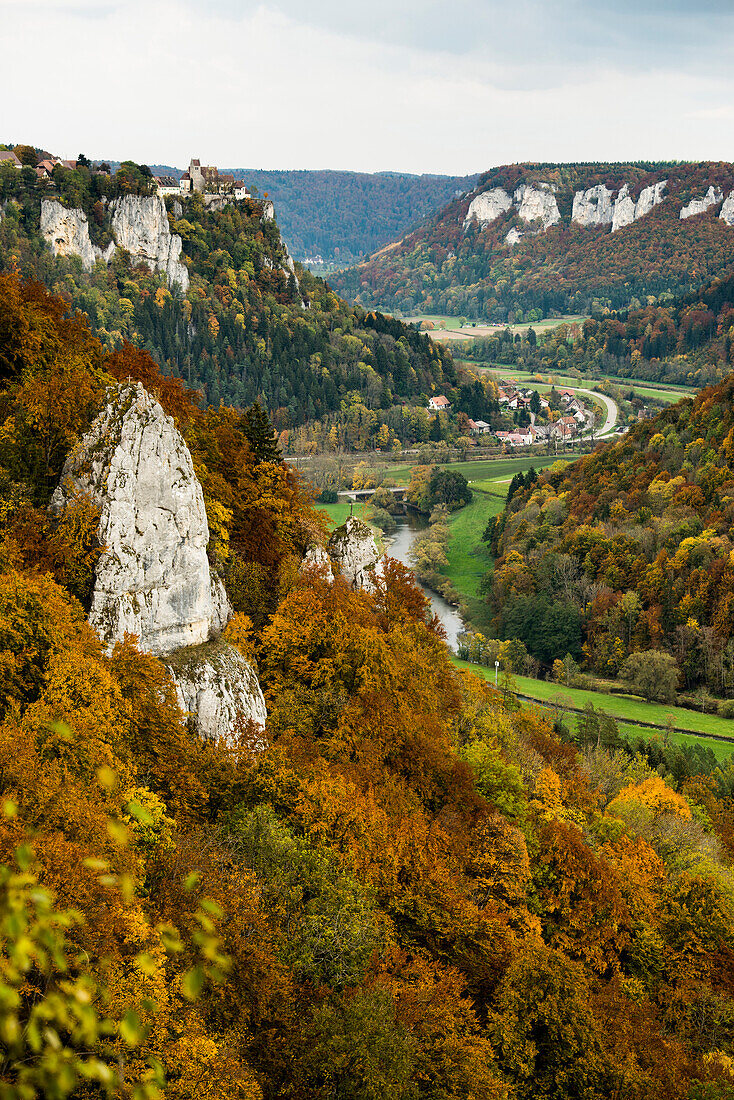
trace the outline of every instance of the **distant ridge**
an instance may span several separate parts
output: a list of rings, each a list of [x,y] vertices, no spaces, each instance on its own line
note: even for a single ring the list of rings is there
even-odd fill
[[[449,201],[444,209],[385,250],[331,280],[339,292],[369,308],[480,317],[495,322],[521,319],[533,310],[543,315],[624,308],[669,294],[693,294],[710,279],[734,271],[734,165],[727,162],[648,162],[608,164],[519,164],[496,167],[482,175],[474,189]]]

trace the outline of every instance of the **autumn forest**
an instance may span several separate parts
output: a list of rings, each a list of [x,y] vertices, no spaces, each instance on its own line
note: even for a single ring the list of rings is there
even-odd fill
[[[613,280],[591,295],[591,253],[578,253],[578,295],[607,299],[577,325],[515,338],[508,328],[477,342],[460,365],[445,346],[394,317],[350,303],[289,259],[277,226],[256,197],[209,208],[200,195],[163,209],[192,281],[186,291],[124,250],[86,270],[77,256],[53,255],[38,227],[44,187],[88,219],[94,244],[106,245],[113,199],[154,193],[149,170],[127,161],[117,174],[56,165],[50,185],[6,162],[0,168],[0,1087],[3,1100],[115,1097],[155,1100],[734,1100],[734,755],[651,735],[632,740],[592,708],[576,717],[523,701],[513,677],[528,672],[621,681],[638,698],[711,700],[734,713],[734,293],[718,225],[696,230],[700,278],[672,263],[676,294],[644,296],[657,276],[647,268],[636,301]],[[580,457],[509,474],[481,516],[481,551],[492,559],[477,592],[504,664],[498,681],[460,663],[413,572],[388,555],[366,560],[376,533],[352,516],[335,530],[312,481],[283,452],[289,433],[316,423],[331,449],[405,450],[407,499],[447,541],[451,514],[490,499],[457,470],[419,463],[413,441],[448,448],[448,413],[429,411],[429,395],[448,394],[464,432],[474,416],[498,417],[497,385],[479,370],[486,362],[545,373],[577,367],[616,377],[683,382],[697,392]],[[205,577],[164,604],[165,575],[155,577],[160,622],[190,601],[205,608],[182,644],[144,645],[141,630],[111,629],[113,603],[125,604],[128,624],[145,620],[147,590],[123,591],[122,575],[150,576],[168,522],[180,541],[171,570]],[[195,698],[181,694],[187,665],[223,669],[225,656],[258,704],[202,737]],[[492,304],[485,269],[476,306],[503,320],[542,272],[521,273],[523,250],[511,261],[519,270]],[[436,256],[440,220],[415,231],[412,255]],[[229,684],[194,684],[221,712]],[[404,276],[384,258],[369,269],[375,284]],[[559,282],[558,308],[576,300]],[[386,485],[377,503],[395,505]],[[638,165],[637,183],[656,167]]]

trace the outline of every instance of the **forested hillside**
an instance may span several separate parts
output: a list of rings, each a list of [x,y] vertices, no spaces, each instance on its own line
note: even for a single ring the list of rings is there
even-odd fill
[[[488,596],[503,636],[522,638],[537,657],[548,663],[569,653],[600,675],[616,676],[631,656],[652,650],[665,652],[682,691],[704,688],[719,695],[734,696],[734,543],[731,536],[734,519],[734,375],[633,428],[623,440],[604,446],[560,472],[548,472],[511,485],[506,510],[489,525],[486,536],[499,555]]]
[[[458,193],[463,193],[475,186],[477,176],[416,176],[389,172],[372,174],[335,171],[268,171],[249,169],[238,169],[234,172],[276,203],[281,231],[292,253],[298,258],[320,256],[325,262],[352,263],[395,239],[441,208]]]
[[[85,311],[95,332],[107,347],[119,347],[125,339],[149,352],[165,372],[203,390],[206,402],[216,405],[221,401],[246,407],[259,397],[280,429],[337,409],[342,401],[358,400],[369,407],[388,407],[400,399],[432,392],[433,385],[455,378],[451,355],[408,327],[383,322],[343,303],[323,282],[303,270],[291,271],[276,222],[265,217],[261,202],[244,200],[217,211],[205,208],[200,195],[168,208],[171,231],[181,237],[190,284],[185,295],[143,263],[133,265],[124,250],[118,249],[107,266],[100,262],[87,272],[77,257],[54,257],[39,229],[42,198],[53,196],[86,214],[93,245],[105,247],[110,238],[109,201],[121,194],[147,194],[151,189],[150,176],[138,166],[128,163],[113,177],[81,167],[74,171],[55,167],[52,184],[37,180],[34,169],[0,165],[0,268],[17,267],[24,276],[39,279],[75,308]]]
[[[662,302],[642,307],[638,300],[633,308],[600,314],[581,323],[560,324],[541,340],[531,327],[516,341],[508,328],[494,335],[470,340],[453,349],[459,358],[518,366],[526,370],[553,372],[580,371],[587,377],[645,379],[700,387],[723,379],[734,367],[734,276],[715,279],[694,294],[679,298],[664,294]]]
[[[0,897],[2,1082],[9,1095],[71,1097],[102,1090],[143,1100],[282,1100],[508,1100],[565,1099],[698,1100],[730,1096],[734,1048],[734,882],[731,870],[734,775],[708,756],[577,747],[475,677],[456,673],[423,596],[402,567],[389,563],[373,594],[299,565],[306,546],[323,538],[322,522],[297,476],[281,464],[260,421],[226,408],[203,412],[176,379],[163,378],[149,356],[129,345],[110,353],[60,298],[8,275],[0,277],[0,680],[3,686],[0,719]],[[56,519],[45,508],[67,455],[103,404],[108,387],[125,380],[142,382],[172,416],[190,447],[214,536],[210,548],[236,612],[225,637],[257,664],[268,707],[267,748],[254,754],[244,730],[220,742],[201,742],[185,724],[165,665],[138,650],[131,636],[106,651],[84,618],[98,547],[95,510],[83,497]],[[645,465],[665,465],[681,447],[691,468],[690,489],[655,475],[689,526],[700,497],[713,502],[704,519],[718,530],[727,519],[712,504],[726,485],[713,446],[730,435],[730,389],[711,392],[627,443],[630,491],[636,486],[634,441],[648,443]],[[682,541],[690,569],[714,568],[723,534]],[[687,425],[709,424],[711,446],[683,442]],[[568,476],[589,485],[595,457]]]
[[[367,262],[333,277],[333,286],[350,298],[372,307],[479,317],[492,321],[521,320],[530,310],[539,309],[542,315],[628,308],[632,301],[693,292],[715,276],[730,274],[734,263],[734,227],[720,216],[723,201],[734,186],[734,169],[730,163],[641,163],[633,164],[522,164],[492,169],[482,177],[474,193],[450,203],[440,214],[395,244],[380,251]],[[701,204],[688,209],[689,216],[679,216],[692,200]],[[470,205],[486,195],[486,205]]]

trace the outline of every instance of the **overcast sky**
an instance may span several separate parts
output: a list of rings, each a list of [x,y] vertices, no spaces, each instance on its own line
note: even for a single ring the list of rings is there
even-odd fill
[[[518,160],[734,159],[734,0],[411,0],[55,0],[0,0],[0,141],[29,142],[64,156],[108,157],[185,166],[192,155],[215,165],[257,168],[330,168],[463,174]]]

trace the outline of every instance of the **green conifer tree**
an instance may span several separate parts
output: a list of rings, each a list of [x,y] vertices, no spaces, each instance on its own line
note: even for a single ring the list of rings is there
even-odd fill
[[[247,411],[244,415],[242,426],[243,431],[248,441],[251,451],[257,462],[281,463],[282,459],[282,454],[277,444],[277,437],[267,414],[257,400]]]

